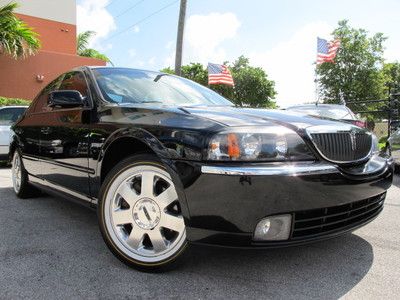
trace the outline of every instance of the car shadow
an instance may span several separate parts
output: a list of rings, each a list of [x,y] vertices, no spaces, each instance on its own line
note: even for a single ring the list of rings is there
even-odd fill
[[[0,244],[7,245],[4,251],[0,246],[0,261],[3,271],[15,281],[4,282],[8,289],[19,288],[14,282],[24,281],[22,269],[30,269],[32,285],[31,289],[35,294],[45,296],[36,289],[35,276],[39,276],[42,286],[53,284],[52,275],[57,274],[70,286],[85,286],[84,291],[76,295],[102,295],[123,297],[137,295],[146,297],[211,298],[243,298],[313,298],[336,299],[346,294],[367,274],[374,260],[373,248],[366,240],[354,234],[349,234],[339,238],[302,246],[279,249],[259,250],[243,250],[196,246],[190,246],[184,264],[169,272],[152,274],[137,272],[119,262],[107,249],[99,233],[95,212],[74,203],[54,197],[41,197],[34,199],[21,200],[15,197],[11,188],[4,187],[0,189]],[[55,287],[61,293],[65,286]],[[10,213],[2,210],[11,207]],[[19,230],[23,228],[29,228],[28,232]],[[29,291],[29,284],[23,288]],[[136,288],[140,284],[140,294]]]

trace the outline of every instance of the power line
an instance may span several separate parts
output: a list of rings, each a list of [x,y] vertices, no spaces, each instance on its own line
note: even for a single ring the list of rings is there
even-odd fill
[[[125,14],[131,10],[136,7],[140,4],[146,0],[142,0],[140,1],[139,1],[132,6],[123,11],[119,14],[116,16],[115,17],[115,18],[119,18],[121,16]]]
[[[109,2],[105,7],[106,9],[108,7],[115,2],[119,0],[113,0]]]
[[[143,18],[137,22],[111,36],[104,41],[107,41],[125,32],[139,24],[145,21],[155,15],[168,8],[178,2],[180,0],[176,0],[172,2],[163,7],[147,16]]]

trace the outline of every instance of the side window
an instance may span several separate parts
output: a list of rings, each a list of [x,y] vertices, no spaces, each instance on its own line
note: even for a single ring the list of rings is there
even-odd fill
[[[11,125],[15,122],[17,121],[20,116],[24,111],[24,108],[5,108],[0,110],[0,125]]]
[[[78,71],[76,71],[72,72],[66,73],[61,84],[58,89],[59,90],[75,90],[80,92],[83,97],[87,97],[88,95],[88,86],[85,78],[83,73]]]
[[[64,79],[64,74],[54,80],[43,89],[41,93],[37,96],[34,102],[33,112],[37,113],[40,112],[45,112],[52,111],[52,109],[47,105],[49,93],[58,89],[61,84],[63,77]],[[31,111],[31,109],[28,110]]]

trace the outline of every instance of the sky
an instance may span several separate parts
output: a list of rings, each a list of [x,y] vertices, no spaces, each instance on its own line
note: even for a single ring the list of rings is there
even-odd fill
[[[315,100],[314,74],[317,36],[331,40],[331,33],[340,19],[348,19],[351,26],[368,30],[371,34],[382,32],[387,36],[385,56],[386,61],[400,61],[400,0],[336,0],[332,2],[317,0],[274,0],[188,0],[184,38],[183,63],[198,62],[205,64],[209,62],[218,63],[233,61],[241,55],[248,57],[251,65],[262,67],[268,75],[269,79],[274,80],[277,92],[276,101],[281,107],[308,102]],[[155,70],[174,65],[175,49],[179,4],[179,0],[77,0],[77,18],[78,32],[92,30],[97,33],[91,42],[91,46],[105,53],[116,66]]]

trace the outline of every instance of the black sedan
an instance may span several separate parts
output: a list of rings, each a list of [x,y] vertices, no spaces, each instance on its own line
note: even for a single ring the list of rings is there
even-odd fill
[[[393,171],[392,161],[378,151],[376,140],[372,134],[361,128],[353,125],[289,112],[235,107],[232,103],[210,90],[191,81],[167,74],[126,68],[82,67],[62,75],[49,84],[34,100],[24,115],[14,126],[15,135],[11,145],[13,186],[16,194],[22,198],[34,195],[38,189],[79,201],[97,209],[100,229],[105,242],[113,253],[124,262],[140,269],[152,270],[169,266],[181,259],[189,243],[254,248],[288,246],[333,237],[365,225],[382,211],[386,192],[392,183]]]

